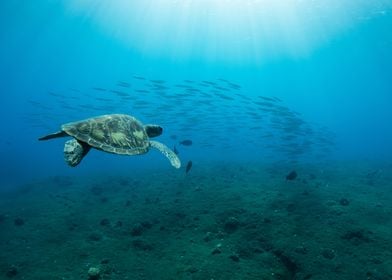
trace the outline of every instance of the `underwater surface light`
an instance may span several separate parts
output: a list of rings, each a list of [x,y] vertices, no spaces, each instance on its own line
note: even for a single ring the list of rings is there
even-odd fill
[[[159,55],[182,57],[189,56],[202,56],[214,59],[249,60],[258,61],[264,58],[279,55],[286,55],[295,57],[308,55],[318,46],[327,41],[338,32],[343,32],[359,21],[380,14],[379,12],[391,6],[391,1],[384,0],[374,1],[357,0],[353,1],[330,0],[326,1],[310,0],[287,0],[283,1],[271,0],[136,0],[132,1],[120,0],[105,1],[83,0],[68,1],[71,11],[78,15],[82,15],[93,21],[108,34],[119,39],[133,48],[137,48],[144,53]]]

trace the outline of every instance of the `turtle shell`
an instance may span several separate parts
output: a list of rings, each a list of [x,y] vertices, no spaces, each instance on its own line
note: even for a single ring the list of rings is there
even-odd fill
[[[134,155],[146,153],[150,146],[149,138],[141,122],[132,116],[121,114],[112,114],[110,115],[104,115],[95,117],[80,121],[69,123],[62,125],[62,130],[80,141],[87,143],[95,148],[111,153],[126,155]]]

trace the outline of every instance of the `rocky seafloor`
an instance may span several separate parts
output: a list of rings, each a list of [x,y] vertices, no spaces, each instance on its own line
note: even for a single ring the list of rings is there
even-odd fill
[[[392,165],[354,162],[336,163],[321,166],[309,165],[295,166],[299,178],[288,181],[285,176],[292,168],[284,165],[248,164],[195,164],[189,175],[167,169],[146,170],[132,174],[91,176],[87,177],[54,176],[0,192],[0,279],[35,279],[39,280],[70,279],[249,279],[365,279],[384,280],[392,278]]]

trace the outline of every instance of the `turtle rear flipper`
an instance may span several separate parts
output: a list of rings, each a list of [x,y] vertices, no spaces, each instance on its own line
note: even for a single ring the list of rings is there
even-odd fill
[[[150,144],[152,148],[153,147],[157,149],[168,158],[172,166],[176,168],[180,168],[181,167],[181,163],[180,160],[176,154],[170,149],[165,145],[159,142],[150,140]]]
[[[66,162],[69,166],[74,167],[78,165],[91,148],[92,147],[87,144],[82,142],[75,139],[67,140],[64,146],[64,158]]]
[[[44,136],[38,139],[39,141],[53,139],[53,138],[57,138],[69,136],[66,132],[62,131],[58,131],[58,132]]]

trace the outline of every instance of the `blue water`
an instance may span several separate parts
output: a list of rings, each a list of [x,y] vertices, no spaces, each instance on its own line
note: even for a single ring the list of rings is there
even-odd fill
[[[391,254],[392,202],[392,0],[45,0],[16,1],[2,0],[0,4],[0,194],[0,279],[144,279],[225,279],[326,279],[392,279]],[[157,124],[163,126],[163,134],[154,139],[177,151],[182,164],[180,169],[173,168],[165,157],[154,148],[139,156],[120,156],[92,149],[78,166],[71,168],[64,162],[63,147],[69,137],[38,142],[39,137],[58,131],[62,124],[105,114],[130,114],[145,124]]]
[[[2,134],[1,145],[1,181],[3,187],[14,187],[20,183],[48,176],[125,172],[131,172],[136,168],[165,168],[173,172],[165,158],[155,151],[139,157],[122,157],[92,151],[77,168],[69,168],[63,161],[63,139],[38,143],[38,137],[58,130],[62,123],[108,113],[127,113],[135,116],[145,123],[158,123],[164,127],[164,134],[158,139],[171,147],[178,145],[183,165],[190,159],[199,164],[218,161],[233,162],[259,161],[266,162],[338,161],[367,160],[390,161],[392,154],[392,67],[392,32],[392,1],[289,1],[285,4],[274,1],[108,1],[27,1],[7,1],[0,2],[0,73]],[[272,115],[252,102],[261,100],[259,96],[277,98],[278,104],[291,111],[302,124],[296,126],[285,117]],[[200,92],[186,91],[175,85],[183,84],[189,79]],[[151,80],[163,80],[166,90],[153,92]],[[212,93],[203,81],[217,82],[218,90]],[[192,147],[179,147],[178,140],[193,139]],[[125,99],[108,90],[122,91],[132,97]],[[130,83],[130,88],[118,86],[119,81]],[[293,133],[297,135],[293,141],[284,137]],[[226,80],[241,87],[229,88]],[[106,89],[102,94],[96,87]],[[283,130],[291,126],[291,133]],[[275,120],[280,128],[273,127]],[[152,92],[138,92],[146,89]]]

